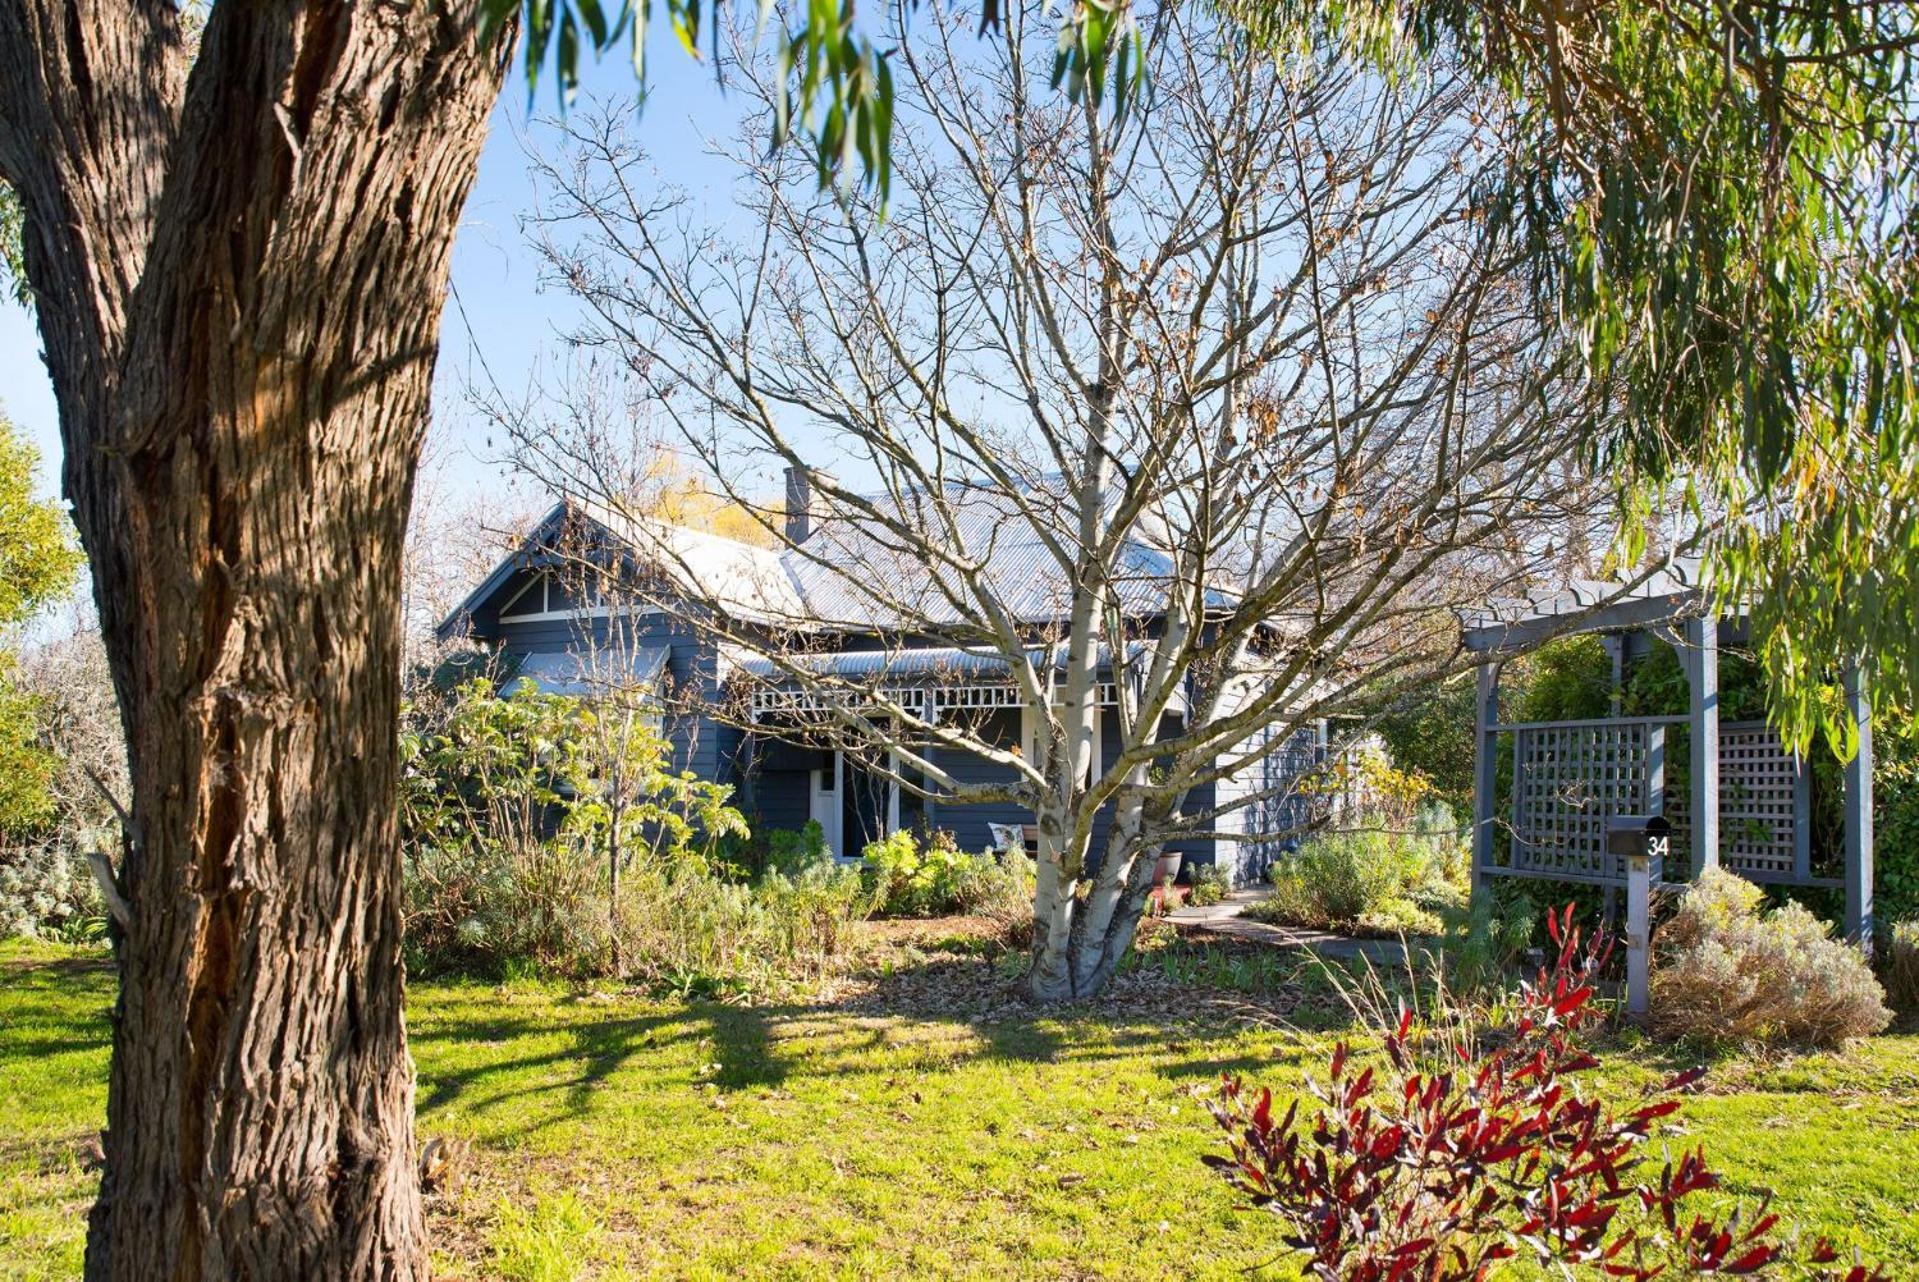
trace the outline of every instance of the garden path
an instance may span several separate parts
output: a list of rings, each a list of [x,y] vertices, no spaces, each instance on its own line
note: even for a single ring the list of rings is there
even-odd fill
[[[1281,948],[1307,948],[1331,960],[1350,961],[1363,955],[1376,965],[1401,965],[1405,956],[1404,946],[1397,940],[1359,939],[1330,932],[1278,925],[1242,917],[1244,909],[1270,896],[1270,887],[1254,886],[1232,892],[1219,903],[1202,906],[1190,905],[1173,910],[1167,919],[1180,926]]]

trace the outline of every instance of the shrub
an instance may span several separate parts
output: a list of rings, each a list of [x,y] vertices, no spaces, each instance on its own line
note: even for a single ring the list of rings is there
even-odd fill
[[[80,851],[63,841],[45,841],[0,848],[0,938],[15,936],[47,938],[71,942],[89,942],[105,936],[104,906],[98,886]]]
[[[1919,920],[1919,723],[1909,725],[1902,733],[1889,726],[1884,734],[1875,732],[1874,754],[1875,907],[1882,920],[1897,921]],[[1829,759],[1831,754],[1815,754],[1816,762],[1822,756]]]
[[[1271,915],[1278,919],[1302,926],[1351,928],[1397,893],[1402,880],[1396,861],[1396,845],[1388,834],[1377,832],[1330,833],[1309,839],[1284,863],[1273,866],[1274,893],[1258,910],[1258,915]]]
[[[1465,908],[1449,913],[1448,930],[1441,944],[1445,978],[1452,991],[1467,998],[1505,989],[1532,943],[1538,914],[1530,900],[1521,893],[1512,893],[1510,883],[1503,883]]]
[[[1011,859],[1004,865],[991,854],[971,854],[961,851],[949,832],[937,831],[921,838],[904,828],[864,847],[866,875],[881,916],[922,917],[994,911],[1013,901],[1026,906],[1030,890]]]
[[[647,865],[637,869],[624,888],[618,910],[624,971],[639,982],[691,996],[720,997],[777,993],[796,983],[813,983],[831,976],[849,960],[855,941],[854,925],[872,913],[873,897],[856,869],[825,864],[809,866],[790,878],[775,871],[750,884],[726,881],[694,865]]]
[[[1373,724],[1391,760],[1404,769],[1421,774],[1430,781],[1435,795],[1462,812],[1471,808],[1475,762],[1473,728],[1475,688],[1470,676],[1436,686],[1422,683],[1415,688],[1390,690],[1388,703]]]
[[[1439,911],[1463,903],[1463,864],[1448,855],[1437,842],[1415,834],[1401,834],[1374,828],[1320,834],[1303,843],[1298,851],[1272,868],[1273,895],[1249,908],[1247,915],[1263,920],[1318,929],[1433,934],[1441,929]]]
[[[1643,1157],[1661,1121],[1677,1113],[1705,1070],[1691,1069],[1669,1078],[1620,1111],[1582,1087],[1599,1060],[1580,1044],[1580,1034],[1601,1020],[1593,989],[1608,949],[1602,939],[1582,948],[1568,912],[1552,922],[1557,961],[1512,995],[1510,1028],[1475,1028],[1470,1011],[1405,1009],[1384,1039],[1384,1062],[1361,1063],[1342,1041],[1331,1054],[1326,1084],[1306,1081],[1314,1099],[1304,1120],[1298,1101],[1276,1114],[1272,1093],[1229,1077],[1211,1107],[1229,1151],[1205,1158],[1238,1192],[1285,1223],[1284,1243],[1311,1257],[1305,1275],[1343,1282],[1459,1282],[1498,1274],[1505,1262],[1527,1255],[1542,1273],[1637,1279],[1710,1273],[1754,1275],[1793,1254],[1767,1210],[1702,1205],[1699,1195],[1719,1187],[1701,1147],[1669,1158],[1655,1176]],[[1837,1253],[1823,1240],[1804,1253],[1806,1265],[1830,1265]],[[1822,1275],[1857,1282],[1890,1276],[1862,1266]]]
[[[648,720],[525,689],[502,697],[483,679],[449,690],[445,703],[416,713],[403,744],[407,763],[402,805],[410,957],[416,968],[577,974],[615,972],[688,993],[752,993],[823,977],[849,957],[855,923],[869,914],[874,902],[855,870],[834,868],[816,826],[768,845],[773,870],[749,885],[728,856],[751,836],[724,788],[669,769],[670,749]]]
[[[1721,1042],[1792,1043],[1826,1047],[1882,1030],[1890,1019],[1882,992],[1862,954],[1831,935],[1831,928],[1796,902],[1762,912],[1763,891],[1724,870],[1710,870],[1688,889],[1656,937],[1650,999],[1653,1028],[1667,1037],[1694,1036]]]
[[[1308,777],[1298,785],[1304,794],[1315,795],[1333,804],[1335,809],[1367,815],[1371,821],[1397,829],[1408,827],[1419,808],[1434,801],[1437,790],[1428,778],[1416,770],[1402,768],[1390,758],[1381,743],[1363,743],[1328,763],[1317,775]]]
[[[1458,821],[1453,807],[1443,799],[1434,798],[1421,803],[1412,816],[1412,837],[1428,845],[1435,857],[1443,862],[1461,861],[1460,875],[1465,875],[1463,863],[1466,853],[1463,828]]]
[[[771,831],[767,837],[764,864],[765,871],[791,877],[812,866],[831,863],[833,856],[826,843],[822,825],[816,820],[810,820],[799,832],[781,829]]]
[[[498,969],[514,961],[567,971],[596,971],[606,966],[608,937],[606,832],[605,814],[594,805],[594,766],[580,702],[525,689],[503,696],[481,677],[455,687],[441,704],[409,709],[410,723],[402,736],[403,774],[400,795],[410,954],[416,968],[427,970],[455,967]]]
[[[1204,864],[1195,868],[1189,889],[1189,902],[1196,906],[1210,906],[1224,901],[1232,888],[1225,869],[1216,864]]]
[[[1880,968],[1881,978],[1890,1003],[1897,1009],[1904,1011],[1919,1011],[1919,921],[1907,921],[1894,924],[1887,933]]]

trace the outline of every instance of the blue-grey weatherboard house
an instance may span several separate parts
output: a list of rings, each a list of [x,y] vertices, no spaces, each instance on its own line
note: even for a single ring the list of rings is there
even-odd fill
[[[735,800],[757,831],[798,828],[818,820],[833,851],[856,858],[867,842],[903,827],[950,830],[964,850],[993,849],[1032,817],[1014,804],[932,801],[861,765],[857,756],[782,730],[781,710],[802,697],[761,652],[742,653],[667,604],[677,582],[692,585],[687,595],[804,638],[797,661],[841,680],[872,678],[968,716],[990,742],[1021,745],[1025,719],[1006,665],[926,582],[930,576],[903,558],[893,562],[855,522],[820,517],[802,478],[792,474],[787,485],[786,548],[773,550],[699,531],[636,520],[598,504],[572,498],[557,504],[438,627],[443,643],[466,639],[495,651],[515,675],[551,692],[592,696],[614,678],[624,690],[648,685],[660,690],[664,730],[683,769],[735,787]],[[1208,822],[1209,834],[1181,842],[1186,868],[1217,864],[1236,885],[1258,880],[1304,818],[1307,803],[1287,786],[1325,756],[1325,726],[1280,739],[1277,733],[1253,767],[1192,790],[1186,810],[1206,814],[1234,788],[1259,799]],[[988,549],[997,600],[1013,602],[1037,636],[1059,637],[1047,557],[1017,539],[1018,525],[984,499],[962,505],[958,536],[969,550]],[[1149,635],[1169,559],[1143,539],[1123,559],[1139,572],[1119,588],[1125,609]],[[581,547],[595,548],[591,560],[648,580],[646,593],[616,602],[580,583]],[[937,765],[963,784],[1011,777],[1010,767],[942,748]],[[913,630],[888,627],[863,580],[886,580],[889,600],[912,598]],[[1101,753],[1118,752],[1116,717],[1101,715]],[[1111,664],[1103,661],[1101,699],[1111,706]],[[1102,853],[1106,817],[1101,816],[1090,855]]]

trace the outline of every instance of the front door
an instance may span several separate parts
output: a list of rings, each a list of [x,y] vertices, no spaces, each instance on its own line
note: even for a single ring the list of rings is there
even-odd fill
[[[843,844],[835,847],[844,859],[862,857],[866,845],[879,840],[887,834],[891,807],[891,781],[884,775],[842,757],[840,782],[841,818],[840,834]]]
[[[842,851],[842,816],[840,776],[841,758],[839,752],[825,753],[823,765],[811,771],[810,818],[821,825],[825,846],[837,855]]]

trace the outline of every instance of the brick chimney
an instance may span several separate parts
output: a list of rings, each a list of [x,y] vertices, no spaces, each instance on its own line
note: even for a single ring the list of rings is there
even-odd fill
[[[788,466],[786,470],[785,533],[788,540],[794,544],[804,543],[813,531],[814,521],[814,498],[808,474],[803,468]]]

